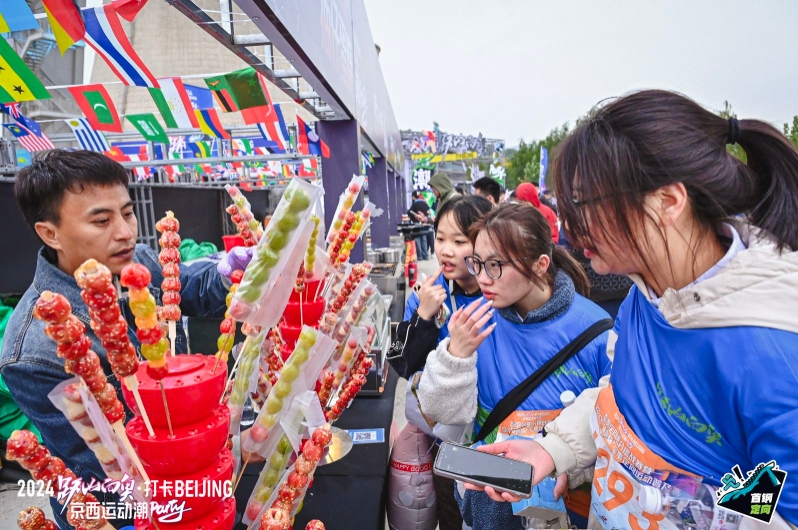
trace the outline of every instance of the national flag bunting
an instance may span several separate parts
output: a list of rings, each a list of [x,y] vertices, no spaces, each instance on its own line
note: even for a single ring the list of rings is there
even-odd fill
[[[314,177],[318,176],[318,162],[316,158],[302,160],[302,165],[299,166],[299,171],[298,176],[303,177]]]
[[[180,78],[166,78],[164,79],[159,79],[160,89],[156,88],[150,88],[149,91],[167,127],[173,129],[187,129],[199,127],[190,98],[185,86]]]
[[[149,113],[143,114],[131,114],[124,116],[142,135],[146,140],[161,143],[168,143],[169,139],[154,114]]]
[[[258,107],[247,109],[241,112],[246,124],[256,124],[263,138],[276,144],[273,150],[276,153],[285,153],[289,143],[289,134],[279,105],[272,105],[268,106]]]
[[[218,114],[215,109],[203,109],[201,110],[196,110],[195,112],[200,129],[206,134],[218,138],[230,139],[230,135],[225,131],[220,122]]]
[[[146,5],[147,0],[116,0],[111,2],[111,6],[117,14],[127,21],[132,22],[138,14],[141,9]]]
[[[225,112],[229,112],[268,105],[269,102],[260,83],[257,72],[251,67],[226,74],[205,79],[206,84],[213,92],[215,98]]]
[[[42,130],[38,123],[31,119],[26,117],[21,113],[19,103],[10,103],[8,104],[0,104],[0,110],[12,117],[16,121],[37,136],[42,136]]]
[[[5,33],[39,28],[38,23],[34,17],[29,6],[25,0],[3,0],[0,4],[0,33]]]
[[[100,132],[93,129],[86,118],[65,120],[72,130],[76,137],[82,149],[101,153],[111,150],[110,146],[104,135]]]
[[[41,136],[36,135],[25,127],[19,124],[5,124],[4,126],[8,129],[20,144],[27,150],[32,152],[56,148],[50,140],[43,132]]]
[[[313,129],[304,122],[297,113],[298,147],[298,151],[303,154],[308,155],[320,155],[326,158],[330,158],[330,153],[329,148],[324,141],[320,139]]]
[[[187,84],[185,84],[184,87],[190,100],[192,109],[196,110],[209,109],[214,109],[214,99],[212,93],[209,89]]]
[[[133,48],[122,26],[112,3],[101,7],[83,9],[86,31],[84,39],[106,62],[117,77],[126,85],[159,88],[158,82]]]
[[[123,131],[120,119],[114,104],[107,91],[103,85],[99,84],[78,86],[68,88],[84,115],[93,129],[97,130],[120,133]]]
[[[43,0],[43,5],[51,28],[56,39],[59,50],[62,55],[72,46],[76,43],[82,40],[85,34],[85,23],[79,8],[73,0]]]
[[[192,153],[195,158],[208,158],[211,156],[210,145],[206,142],[203,141],[199,142],[194,142],[187,144]]]
[[[5,103],[27,101],[50,98],[50,95],[43,85],[4,38],[0,38],[0,103]]]

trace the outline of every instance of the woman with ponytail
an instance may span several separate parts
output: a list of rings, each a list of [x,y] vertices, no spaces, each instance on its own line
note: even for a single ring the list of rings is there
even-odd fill
[[[776,128],[757,120],[722,119],[684,96],[664,91],[642,91],[611,102],[578,127],[559,148],[553,164],[561,215],[574,246],[582,248],[598,273],[628,274],[636,283],[618,312],[612,378],[579,396],[574,404],[546,427],[547,436],[538,442],[497,444],[488,450],[532,462],[537,479],[596,465],[592,490],[593,528],[705,528],[710,529],[795,528],[798,523],[798,241],[798,151]],[[727,144],[738,144],[748,159],[742,162],[727,151]],[[512,500],[513,496],[487,491],[494,500]]]
[[[449,335],[429,354],[419,387],[418,397],[422,410],[434,421],[449,425],[472,424],[478,442],[490,443],[516,436],[532,438],[563,409],[562,393],[570,391],[576,395],[598,384],[599,379],[610,372],[611,362],[606,353],[608,333],[597,327],[582,349],[574,348],[575,354],[563,362],[513,409],[508,409],[505,418],[495,418],[496,427],[487,421],[489,433],[481,432],[492,411],[514,389],[594,324],[606,320],[608,315],[585,297],[589,286],[584,270],[565,250],[553,244],[549,224],[538,210],[527,204],[509,204],[495,208],[470,227],[469,236],[473,245],[473,255],[465,258],[469,271],[475,276],[484,297],[454,312],[448,324]],[[537,528],[546,521],[524,522],[509,505],[494,502],[481,492],[466,491],[461,487],[456,494],[466,523],[474,530]],[[560,477],[553,494],[559,498],[568,486],[577,487],[588,478],[584,474]],[[582,494],[584,516],[587,511],[589,487]],[[574,492],[568,497],[576,501],[581,496]]]

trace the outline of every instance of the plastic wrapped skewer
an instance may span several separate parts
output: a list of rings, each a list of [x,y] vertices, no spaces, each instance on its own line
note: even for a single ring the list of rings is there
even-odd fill
[[[231,219],[236,226],[238,232],[244,241],[245,246],[250,247],[256,246],[263,234],[263,226],[254,217],[250,204],[246,198],[236,186],[226,185],[225,188],[230,196],[234,203],[225,210],[231,215]]]
[[[365,176],[354,175],[346,189],[339,198],[339,203],[335,212],[327,237],[327,242],[332,243],[343,225],[347,214],[351,212],[358,195],[362,188],[365,181]]]

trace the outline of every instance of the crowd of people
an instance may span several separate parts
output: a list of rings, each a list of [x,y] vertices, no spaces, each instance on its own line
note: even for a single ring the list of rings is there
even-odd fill
[[[427,433],[439,442],[471,443],[480,450],[532,463],[537,492],[548,491],[556,501],[564,496],[571,524],[581,528],[622,528],[737,529],[766,528],[766,524],[715,505],[715,491],[731,487],[733,468],[744,473],[768,461],[787,473],[769,528],[796,528],[798,517],[798,319],[798,151],[779,131],[763,121],[720,117],[680,94],[653,90],[634,93],[602,105],[567,137],[554,154],[550,168],[556,199],[527,182],[508,194],[490,177],[473,182],[474,194],[459,196],[445,174],[435,175],[429,183],[437,200],[437,217],[417,199],[411,209],[420,221],[432,223],[438,270],[410,295],[397,336],[400,345],[391,363],[410,383]],[[440,529],[503,529],[548,528],[546,520],[515,516],[514,494],[435,477]],[[519,397],[519,386],[546,363],[573,349],[554,373]],[[737,144],[748,156],[743,162],[728,151],[727,144]],[[515,409],[504,410],[513,397]]]

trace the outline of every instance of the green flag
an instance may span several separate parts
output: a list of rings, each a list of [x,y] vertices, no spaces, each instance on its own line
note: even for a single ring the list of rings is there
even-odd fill
[[[106,103],[106,99],[102,93],[98,91],[87,91],[83,93],[86,100],[94,110],[98,122],[104,124],[114,124],[115,120]]]
[[[164,130],[153,114],[149,113],[145,114],[127,115],[125,116],[143,136],[147,140],[160,143],[168,144],[169,140]]]
[[[210,89],[223,111],[228,112],[269,105],[268,99],[264,93],[258,78],[257,72],[250,66],[244,69],[205,79],[206,84]]]
[[[0,37],[0,103],[5,103],[27,101],[50,98],[51,96],[40,81],[4,38]]]

